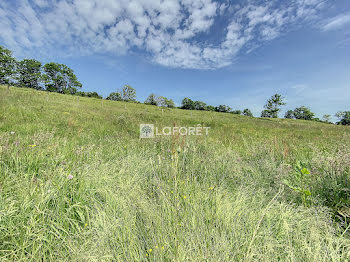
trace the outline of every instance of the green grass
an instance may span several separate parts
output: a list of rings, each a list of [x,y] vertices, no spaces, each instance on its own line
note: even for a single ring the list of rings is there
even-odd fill
[[[11,87],[0,87],[0,261],[247,261],[348,261],[350,257],[350,246],[347,211],[349,207],[350,155],[350,128],[307,121],[253,118],[223,113],[162,109],[151,106],[78,97]],[[209,136],[159,137],[152,139],[139,139],[139,127],[140,123],[151,123],[157,126],[195,126],[199,124],[210,127]],[[285,180],[297,186],[296,167],[299,162],[311,172],[303,184],[311,193],[306,206],[298,192],[285,185]]]

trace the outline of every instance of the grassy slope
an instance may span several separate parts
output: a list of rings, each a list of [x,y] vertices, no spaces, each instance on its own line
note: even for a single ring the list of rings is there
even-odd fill
[[[259,119],[221,113],[177,110],[163,110],[152,106],[100,100],[15,88],[0,87],[0,261],[40,260],[79,261],[297,261],[346,261],[349,257],[350,244],[344,229],[334,224],[327,200],[328,184],[338,186],[338,178],[349,179],[350,128],[311,122],[279,119]],[[167,137],[145,140],[138,139],[140,123],[152,123],[158,126],[193,126],[199,124],[211,127],[208,137]],[[312,207],[303,207],[298,195],[283,185],[283,180],[292,175],[297,160],[307,163],[312,175]]]

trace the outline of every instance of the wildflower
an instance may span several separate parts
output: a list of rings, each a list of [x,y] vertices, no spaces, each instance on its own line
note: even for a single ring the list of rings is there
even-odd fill
[[[85,227],[89,226],[87,225],[89,224],[85,223]]]
[[[73,175],[69,175],[67,178],[70,180],[73,179]]]
[[[171,191],[172,194],[175,192]]]
[[[209,187],[209,190],[213,190],[215,188],[213,187]]]
[[[28,146],[31,147],[33,148],[37,146],[34,144]]]
[[[187,198],[184,194],[183,198],[186,199]]]
[[[160,247],[164,250],[164,246]]]
[[[11,131],[10,134],[13,135],[16,133],[13,131]]]
[[[150,254],[152,251],[151,247],[149,250]]]
[[[156,249],[158,249],[158,246],[155,246]]]

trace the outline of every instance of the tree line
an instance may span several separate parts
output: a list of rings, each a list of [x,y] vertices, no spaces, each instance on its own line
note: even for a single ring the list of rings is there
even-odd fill
[[[34,59],[25,59],[18,61],[13,57],[11,51],[0,45],[0,84],[11,85],[66,94],[103,99],[103,97],[96,92],[88,92],[80,91],[82,85],[78,80],[72,69],[65,65],[53,62],[48,63],[43,66],[41,62]],[[227,105],[212,106],[200,101],[194,101],[187,97],[182,100],[180,109],[190,110],[213,111],[225,113],[229,113],[253,117],[251,110],[247,108],[243,110],[233,110]],[[298,119],[331,123],[330,119],[331,115],[324,115],[322,120],[315,117],[315,115],[307,106],[302,106],[286,112],[284,117],[288,119]],[[283,97],[279,94],[275,94],[267,101],[261,114],[261,118],[278,118],[282,106],[286,105]],[[104,99],[116,101],[134,102],[139,103],[136,99],[136,90],[129,85],[125,85],[122,89],[111,93]],[[163,96],[159,96],[151,93],[144,102],[145,104],[169,108],[176,107],[174,101]],[[350,125],[350,111],[338,112],[335,116],[340,120],[336,124],[346,125]]]

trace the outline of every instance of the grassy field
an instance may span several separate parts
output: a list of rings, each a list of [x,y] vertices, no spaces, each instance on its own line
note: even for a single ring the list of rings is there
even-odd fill
[[[253,118],[224,113],[161,109],[153,106],[70,96],[27,89],[0,87],[0,261],[278,261],[350,261],[349,223],[350,215],[350,128],[307,121]],[[139,139],[139,127],[140,123],[151,123],[159,127],[170,126],[194,126],[201,125],[211,127],[208,136],[165,136],[149,139]]]

